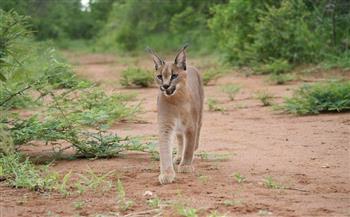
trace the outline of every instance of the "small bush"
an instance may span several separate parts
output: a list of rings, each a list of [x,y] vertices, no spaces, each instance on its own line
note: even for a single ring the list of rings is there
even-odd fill
[[[287,112],[295,114],[305,115],[306,114],[317,114],[321,112],[344,112],[350,110],[350,81],[332,81],[326,82],[317,83],[310,85],[305,85],[301,87],[295,91],[292,97],[286,98],[283,104],[280,108]]]
[[[294,80],[295,79],[293,75],[289,74],[271,74],[268,79],[269,82],[273,84],[282,85]]]
[[[235,97],[240,90],[240,86],[233,84],[229,84],[222,86],[222,91],[227,94],[230,100],[233,101]]]
[[[260,100],[262,102],[263,106],[268,106],[272,105],[272,103],[273,95],[265,91],[258,91],[256,94],[256,98]]]
[[[147,87],[151,86],[154,80],[152,73],[138,68],[128,68],[122,72],[120,83],[121,85],[125,87],[138,86],[143,87]]]

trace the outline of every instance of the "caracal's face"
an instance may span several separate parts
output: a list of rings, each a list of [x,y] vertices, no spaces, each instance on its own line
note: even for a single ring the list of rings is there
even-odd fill
[[[166,62],[159,67],[156,72],[156,76],[155,78],[156,82],[160,89],[163,94],[168,97],[175,95],[177,91],[178,91],[186,85],[186,71],[183,69],[178,67],[173,63],[168,63]]]

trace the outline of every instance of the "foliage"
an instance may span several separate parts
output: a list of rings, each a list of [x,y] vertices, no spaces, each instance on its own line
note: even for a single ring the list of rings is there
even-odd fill
[[[259,74],[280,74],[289,72],[292,68],[292,67],[288,62],[288,61],[280,59],[274,59],[269,63],[261,65],[260,66],[255,68],[255,71]]]
[[[202,46],[204,40],[209,46],[210,38],[209,30],[206,24],[207,19],[210,15],[209,8],[217,2],[221,2],[220,0],[214,1],[198,1],[194,0],[186,1],[163,1],[160,4],[158,0],[150,0],[146,1],[141,4],[136,0],[122,1],[114,2],[111,8],[106,24],[99,33],[97,42],[98,46],[104,49],[120,49],[130,51],[144,49],[145,45],[160,49],[160,48],[170,50],[177,49],[179,45],[188,42],[194,47],[199,49],[208,48]]]
[[[1,106],[5,109],[14,109],[30,107],[32,106],[39,105],[38,101],[33,100],[33,98],[27,94],[24,94],[22,90],[27,87],[22,84],[24,83],[16,83],[12,84],[4,85],[6,84],[0,84],[0,98]],[[16,97],[13,97],[13,93],[14,94],[17,93]]]
[[[81,38],[88,39],[92,38],[101,27],[107,18],[108,12],[110,10],[110,6],[113,0],[91,1],[89,6],[89,10],[82,10],[81,0],[60,1],[54,0],[44,0],[46,1],[36,0],[27,1],[19,0],[2,0],[0,3],[0,8],[6,11],[13,9],[15,9],[18,13],[32,17],[31,22],[30,20],[31,27],[37,39],[43,40],[48,39],[60,39],[65,38],[74,39]]]
[[[218,4],[212,8],[214,15],[209,21],[209,25],[221,48],[229,61],[239,65],[246,65],[255,66],[272,62],[276,59],[281,59],[293,64],[306,63],[313,63],[327,59],[331,56],[339,57],[344,55],[349,49],[347,37],[349,37],[349,7],[349,3],[344,0],[335,2],[325,1],[314,1],[314,2],[302,0],[291,1],[285,0],[279,1],[231,0],[225,4]]]
[[[301,87],[295,91],[292,97],[286,98],[283,104],[279,107],[287,112],[295,114],[303,115],[308,114],[317,114],[321,112],[344,112],[350,110],[350,81],[331,81],[329,82],[322,82],[309,85],[305,85]]]
[[[122,73],[121,77],[120,82],[122,86],[127,87],[134,86],[147,87],[151,86],[154,80],[153,75],[151,72],[143,70],[139,68],[129,68],[125,70]]]
[[[239,86],[235,84],[227,84],[223,86],[222,87],[222,91],[227,94],[230,100],[233,101],[235,97],[240,90],[240,86]]]
[[[56,115],[54,114],[61,113],[61,107],[66,111],[66,118],[73,122],[89,126],[98,126],[102,124],[106,124],[109,125],[116,121],[127,120],[131,119],[136,112],[139,111],[139,105],[132,107],[127,105],[127,101],[133,99],[134,95],[122,94],[114,94],[109,96],[105,92],[98,88],[90,88],[79,91],[70,91],[66,94],[62,94],[57,96],[54,96],[56,103],[53,103],[50,107],[51,114]],[[61,105],[57,109],[57,103]]]
[[[39,88],[43,89],[46,85],[45,89],[64,88],[71,88],[80,86],[82,83],[74,75],[71,69],[57,53],[54,49],[49,48],[47,44],[32,41],[31,35],[28,30],[28,18],[20,15],[12,11],[6,12],[0,10],[0,19],[4,21],[0,25],[0,74],[3,81],[0,84],[0,106],[7,108],[21,108],[30,105],[35,105],[30,95],[23,92],[31,88],[35,89]],[[40,82],[40,88],[38,85]]]
[[[262,102],[263,106],[268,106],[272,105],[272,103],[273,95],[270,93],[266,91],[258,91],[256,94],[256,98],[260,100]]]

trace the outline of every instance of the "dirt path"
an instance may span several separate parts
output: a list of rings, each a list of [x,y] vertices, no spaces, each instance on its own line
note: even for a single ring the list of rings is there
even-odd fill
[[[222,161],[216,160],[204,160],[197,157],[195,163],[195,174],[178,174],[174,184],[163,186],[158,185],[158,162],[152,160],[148,154],[132,153],[125,158],[119,158],[104,160],[86,160],[60,161],[55,163],[54,169],[60,172],[81,172],[90,168],[95,171],[104,172],[115,171],[114,181],[119,177],[124,184],[127,197],[136,202],[134,207],[126,213],[134,213],[149,209],[144,195],[144,191],[150,191],[164,201],[181,202],[198,210],[199,216],[207,216],[213,209],[228,216],[350,216],[350,157],[349,153],[350,143],[350,113],[299,117],[276,113],[269,107],[264,107],[254,97],[256,90],[267,90],[276,96],[275,101],[280,102],[283,96],[289,95],[299,85],[295,83],[290,85],[278,86],[269,85],[260,76],[244,77],[233,73],[218,80],[215,86],[205,86],[206,99],[215,97],[227,111],[223,112],[209,112],[206,105],[199,152],[204,151],[212,156],[214,152],[219,156],[230,154],[229,158]],[[1,216],[93,216],[100,214],[115,216],[117,211],[115,190],[102,193],[88,193],[78,196],[70,196],[64,199],[61,195],[36,193],[21,189],[17,190],[1,186]],[[113,129],[122,135],[157,136],[156,111],[156,88],[123,90],[119,89],[118,79],[120,71],[131,64],[152,69],[151,61],[136,59],[124,64],[112,56],[102,55],[69,56],[76,68],[79,75],[99,82],[107,90],[137,92],[139,100],[143,100],[143,113],[137,118],[143,122],[116,124]],[[235,101],[229,101],[226,95],[220,91],[219,84],[234,83],[243,86]],[[268,176],[279,184],[285,187],[281,189],[269,189],[264,186],[264,182]],[[177,216],[175,208],[164,208],[162,216]],[[78,211],[72,204],[76,201],[84,201],[86,205]],[[233,175],[238,173],[245,177],[245,181],[239,184]],[[153,216],[156,214],[146,214],[141,216]]]

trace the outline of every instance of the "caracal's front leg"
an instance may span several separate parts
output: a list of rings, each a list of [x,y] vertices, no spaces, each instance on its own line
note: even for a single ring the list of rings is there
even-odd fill
[[[159,128],[160,135],[159,140],[160,162],[160,169],[159,182],[162,184],[166,184],[171,183],[174,181],[175,177],[175,172],[173,167],[172,158],[172,157],[171,135],[173,130],[173,126],[168,123],[166,124],[160,124],[160,130]]]
[[[177,151],[176,155],[173,161],[174,164],[179,164],[181,161],[183,153],[184,139],[184,137],[182,133],[180,132],[179,131],[176,135],[178,144]]]
[[[185,132],[185,145],[181,162],[180,163],[178,168],[178,172],[186,173],[191,172],[193,172],[193,168],[192,163],[194,154],[195,146],[196,130],[193,126],[193,128],[188,128]]]

